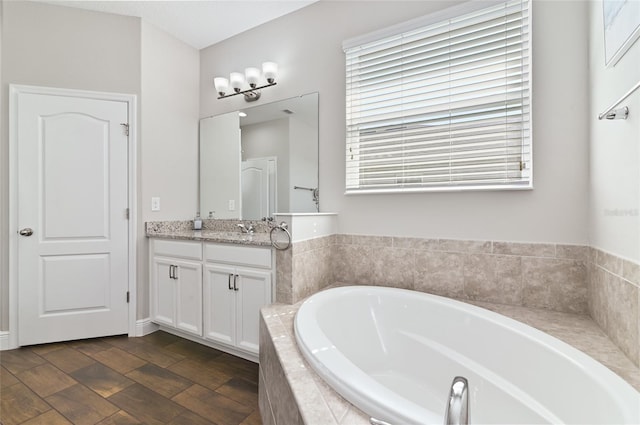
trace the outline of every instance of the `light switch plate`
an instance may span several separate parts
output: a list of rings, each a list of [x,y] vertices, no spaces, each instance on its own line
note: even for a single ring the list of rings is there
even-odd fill
[[[155,212],[156,211],[160,211],[160,198],[158,197],[152,197],[151,200],[151,210]]]

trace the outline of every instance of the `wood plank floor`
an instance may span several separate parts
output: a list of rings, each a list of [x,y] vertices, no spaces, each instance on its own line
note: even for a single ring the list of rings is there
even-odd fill
[[[65,424],[94,425],[164,424],[179,425],[261,425],[258,403],[258,365],[211,348],[159,331],[143,337],[133,338],[121,336],[34,346],[0,352],[0,424],[53,425]]]

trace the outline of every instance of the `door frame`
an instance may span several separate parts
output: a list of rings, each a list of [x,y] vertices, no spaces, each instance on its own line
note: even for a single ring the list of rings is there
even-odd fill
[[[136,246],[137,228],[137,125],[137,96],[132,94],[115,93],[37,86],[10,84],[9,89],[9,264],[9,303],[8,307],[9,321],[8,349],[18,348],[18,233],[18,123],[16,114],[18,106],[19,94],[35,94],[85,98],[124,102],[128,107],[129,136],[128,143],[128,200],[129,206],[128,235],[128,281],[129,285],[128,336],[136,336],[137,308],[137,282],[136,278],[137,264]]]

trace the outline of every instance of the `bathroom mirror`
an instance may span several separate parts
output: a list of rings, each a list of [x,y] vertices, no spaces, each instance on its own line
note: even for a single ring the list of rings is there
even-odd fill
[[[203,218],[258,220],[276,213],[310,213],[319,211],[318,172],[318,92],[296,97],[211,117],[200,120],[200,189],[199,210]]]

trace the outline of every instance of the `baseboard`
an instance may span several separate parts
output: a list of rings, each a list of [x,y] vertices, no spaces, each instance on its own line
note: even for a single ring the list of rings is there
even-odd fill
[[[144,336],[154,332],[158,330],[159,326],[152,322],[150,318],[141,319],[136,321],[136,336]]]
[[[9,344],[9,332],[7,331],[0,331],[0,351],[2,350],[6,350],[10,349]]]

